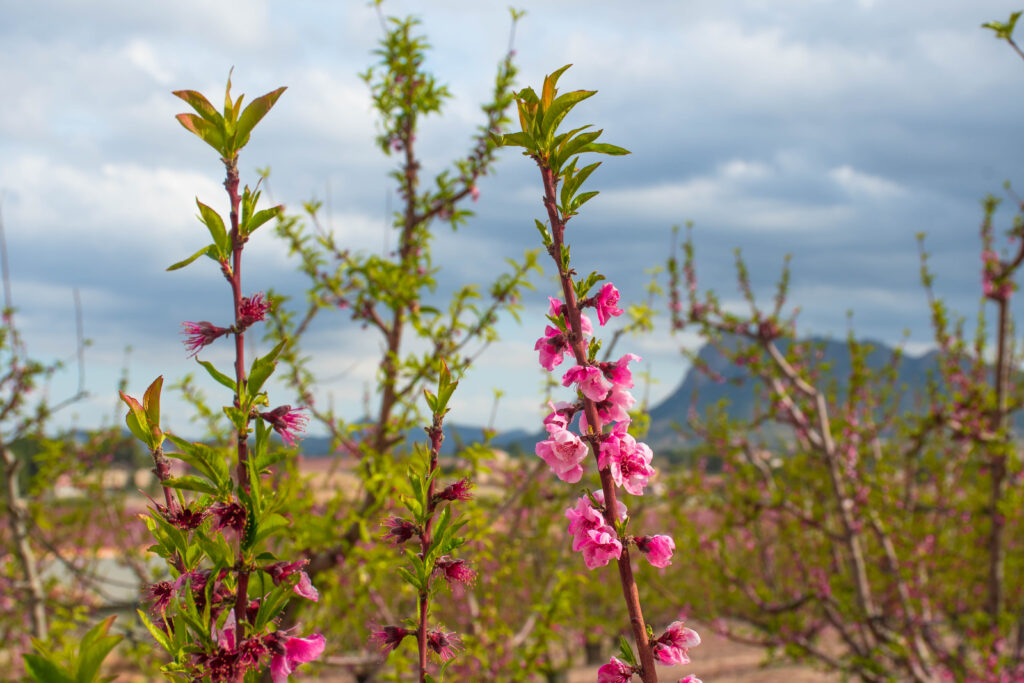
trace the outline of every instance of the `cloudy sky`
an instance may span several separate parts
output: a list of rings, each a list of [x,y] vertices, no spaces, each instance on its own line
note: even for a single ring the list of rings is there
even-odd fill
[[[526,0],[515,40],[521,85],[537,85],[545,73],[572,62],[562,87],[600,90],[580,108],[579,122],[603,126],[606,140],[633,150],[631,157],[609,158],[590,183],[602,192],[570,226],[578,268],[603,270],[629,299],[643,298],[644,269],[664,263],[672,225],[694,220],[701,282],[735,302],[732,248],[743,248],[758,292],[767,299],[785,253],[793,253],[793,298],[804,333],[843,336],[849,309],[859,335],[895,344],[908,329],[912,351],[926,348],[930,339],[925,296],[919,285],[915,233],[925,231],[941,294],[967,315],[976,310],[979,293],[979,199],[1021,176],[1024,63],[979,24],[1004,19],[1021,4],[994,0],[695,0],[637,3]],[[281,85],[290,87],[242,155],[243,180],[254,182],[253,168],[271,166],[274,199],[296,208],[309,198],[330,199],[329,222],[343,245],[378,251],[387,243],[388,160],[377,151],[367,89],[357,75],[369,65],[381,30],[374,10],[364,1],[179,0],[173,3],[53,0],[0,0],[0,190],[18,324],[39,359],[68,358],[75,353],[73,287],[80,290],[84,315],[88,398],[56,421],[87,426],[114,419],[116,382],[126,362],[135,393],[160,373],[175,379],[198,368],[186,356],[179,332],[181,320],[224,320],[230,294],[209,260],[172,274],[163,269],[204,244],[205,231],[194,219],[194,197],[223,209],[220,164],[210,149],[179,127],[172,117],[184,108],[169,91],[189,87],[217,96],[232,65],[236,92],[255,96]],[[507,43],[509,20],[505,2],[387,0],[386,12],[418,15],[433,47],[428,65],[454,95],[444,118],[430,121],[419,137],[429,172],[464,149]],[[532,221],[542,213],[536,168],[511,150],[481,185],[476,217],[455,236],[441,230],[435,262],[444,267],[443,286],[486,281],[505,258],[537,245]],[[555,290],[547,268],[520,326],[502,323],[503,341],[485,353],[456,396],[454,419],[465,424],[486,422],[493,386],[506,391],[498,428],[534,427],[542,378],[532,347],[542,328],[546,294]],[[315,329],[306,346],[324,380],[322,396],[352,418],[374,373],[378,339],[336,315]],[[283,247],[268,230],[250,243],[246,290],[274,288],[302,295],[302,281]],[[657,381],[649,390],[654,401],[674,390],[686,369],[677,348],[700,343],[694,336],[670,337],[663,323],[655,334],[620,347],[643,355]],[[73,392],[77,375],[72,367],[47,388],[54,400]],[[179,401],[165,402],[171,427],[187,433],[189,417]],[[203,356],[227,364],[227,346]]]

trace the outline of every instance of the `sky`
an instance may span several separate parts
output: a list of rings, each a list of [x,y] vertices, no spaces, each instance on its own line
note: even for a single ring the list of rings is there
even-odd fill
[[[939,295],[967,317],[976,314],[980,295],[979,201],[989,192],[1005,198],[1004,181],[1020,180],[1024,62],[979,24],[1006,18],[1021,5],[993,0],[705,0],[621,3],[523,0],[515,40],[519,87],[539,84],[545,74],[572,62],[561,87],[599,91],[569,121],[604,128],[603,140],[631,149],[631,156],[607,158],[588,184],[601,192],[569,226],[577,268],[607,274],[628,302],[645,299],[646,270],[665,263],[673,226],[693,220],[700,282],[737,307],[733,249],[742,249],[759,299],[769,301],[785,254],[792,254],[791,307],[799,307],[799,332],[843,338],[851,324],[858,336],[925,351],[931,340],[926,296],[920,284],[916,233],[924,232]],[[255,183],[255,169],[270,166],[272,198],[297,212],[309,198],[326,201],[326,220],[342,245],[372,253],[388,243],[389,160],[374,146],[375,122],[362,79],[382,30],[368,2],[180,0],[170,4],[116,0],[0,0],[0,197],[17,323],[34,358],[71,361],[43,390],[55,402],[76,391],[74,288],[80,292],[85,336],[86,399],[59,413],[53,426],[93,426],[121,419],[115,389],[123,371],[137,396],[159,374],[172,381],[191,371],[219,402],[227,402],[181,345],[183,320],[223,322],[231,294],[210,260],[170,274],[163,269],[205,244],[205,230],[195,219],[195,197],[223,211],[222,168],[215,154],[173,120],[185,107],[170,91],[196,88],[217,101],[232,66],[234,93],[255,96],[285,84],[289,88],[241,154],[242,181]],[[467,148],[508,41],[509,18],[505,3],[453,0],[385,1],[386,14],[418,16],[431,45],[427,66],[453,94],[442,117],[428,120],[417,139],[429,175]],[[469,282],[486,283],[506,259],[539,245],[533,219],[543,217],[537,167],[513,150],[502,151],[496,173],[482,179],[475,217],[455,234],[439,226],[435,255],[442,292]],[[501,341],[486,350],[456,391],[451,419],[466,425],[488,422],[495,387],[503,391],[496,427],[536,429],[543,377],[532,345],[543,330],[547,295],[556,291],[550,264],[527,300],[522,323],[500,322]],[[342,416],[359,417],[363,392],[373,387],[380,340],[340,314],[313,328],[303,345],[322,381],[318,401],[331,401]],[[646,391],[653,404],[674,391],[688,368],[679,348],[696,349],[702,341],[691,330],[672,336],[663,313],[654,334],[621,342],[620,351],[638,353],[655,381]],[[274,289],[302,297],[303,279],[284,245],[265,229],[246,247],[246,290]],[[165,426],[189,434],[189,409],[172,395],[164,399]],[[230,361],[226,343],[201,355],[226,367]],[[296,402],[283,387],[270,387],[274,403]],[[996,218],[1001,229],[1013,223],[1009,200]]]

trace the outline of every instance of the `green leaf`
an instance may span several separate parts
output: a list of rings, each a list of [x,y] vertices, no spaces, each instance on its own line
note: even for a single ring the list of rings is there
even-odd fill
[[[629,150],[613,145],[605,143],[592,143],[584,146],[580,151],[580,153],[589,152],[600,153],[610,155],[625,155],[630,154]]]
[[[555,99],[545,113],[541,123],[541,128],[545,133],[549,139],[553,137],[554,133],[565,117],[574,106],[580,102],[594,95],[596,91],[577,90],[561,95]]]
[[[286,581],[272,590],[269,595],[260,602],[260,606],[254,624],[254,629],[258,631],[262,630],[264,626],[275,618],[286,605],[294,594],[291,586]]]
[[[516,132],[499,136],[495,136],[494,140],[498,146],[507,147],[523,147],[528,150],[532,150],[536,149],[536,144],[532,138],[525,132]]]
[[[169,453],[168,457],[173,457],[187,463],[216,483],[219,489],[226,491],[230,489],[228,467],[220,451],[205,444],[194,442],[189,442],[176,436],[168,434],[167,437],[182,453]]]
[[[106,635],[116,616],[112,615],[97,624],[83,638],[79,650],[78,665],[76,679],[78,683],[93,683],[99,673],[100,667],[113,648],[123,639],[123,635]]]
[[[186,475],[179,477],[170,478],[162,482],[163,486],[183,490],[190,490],[213,495],[217,495],[219,491],[215,486],[205,479],[194,475]]]
[[[143,400],[143,405],[147,418],[152,425],[158,426],[160,422],[160,395],[164,378],[160,376],[147,388]]]
[[[154,639],[169,653],[174,653],[175,649],[172,645],[167,632],[157,626],[151,621],[146,613],[141,610],[137,610],[140,619]]]
[[[425,397],[432,414],[437,414],[437,396],[428,390],[424,388],[423,391]]]
[[[172,93],[186,102],[196,110],[202,118],[211,123],[220,126],[223,120],[221,116],[205,96],[196,91],[190,90],[180,90]]]
[[[176,115],[177,120],[186,128],[219,152],[222,156],[226,156],[225,151],[225,142],[224,135],[220,127],[209,122],[194,114],[184,113]]]
[[[234,149],[239,150],[247,144],[252,130],[274,105],[281,95],[287,88],[281,87],[275,90],[254,99],[239,116],[234,139]]]
[[[233,553],[231,548],[228,544],[226,539],[221,533],[215,533],[212,538],[198,530],[194,537],[208,557],[210,557],[215,563],[223,565],[230,565],[233,561]]]
[[[571,180],[567,178],[563,191],[565,197],[572,197],[596,168],[600,166],[602,162],[596,162],[581,169],[577,172],[573,163]]]
[[[252,397],[258,394],[262,386],[271,375],[276,367],[276,359],[286,344],[288,340],[282,340],[266,355],[261,358],[257,358],[253,361],[246,384],[247,388],[247,394]]]
[[[290,526],[289,520],[281,515],[276,513],[272,513],[259,521],[258,529],[251,540],[248,547],[254,547],[263,540],[273,534],[280,530]]]
[[[583,204],[599,194],[599,191],[589,191],[581,194],[574,198],[570,207],[569,208],[570,213],[575,213],[577,209],[583,205]]]
[[[553,101],[557,90],[556,85],[559,78],[573,64],[568,64],[545,77],[542,88],[542,94],[540,100],[540,105],[542,110],[547,110]]]
[[[420,582],[419,578],[414,575],[411,571],[404,567],[398,567],[397,570],[400,575],[404,578],[406,582],[418,591],[423,590],[424,586]]]
[[[24,661],[29,674],[33,680],[39,683],[76,683],[74,678],[67,674],[63,668],[45,658],[35,654],[22,654]]]
[[[197,360],[197,362],[205,368],[212,378],[224,386],[230,389],[237,394],[237,385],[235,381],[226,375],[220,372],[208,361]]]
[[[200,211],[200,219],[207,227],[221,256],[225,258],[231,253],[231,244],[223,220],[216,211],[201,202],[197,198],[196,201]]]
[[[1015,29],[1015,25],[1023,12],[1019,11],[1011,14],[1007,23],[997,22],[989,22],[982,24],[982,28],[987,28],[993,30],[997,39],[1012,40],[1012,35]]]
[[[620,636],[620,659],[631,666],[636,666],[636,660],[631,646],[624,636]]]
[[[283,214],[284,210],[284,205],[279,205],[274,207],[256,212],[242,227],[243,234],[248,235],[252,234],[255,230],[270,220]]]
[[[211,257],[212,259],[217,260],[217,252],[216,245],[208,245],[201,248],[191,256],[174,264],[173,264],[166,269],[168,272],[180,269],[192,263],[201,256],[205,254]]]
[[[126,415],[126,424],[133,435],[149,447],[153,441],[153,434],[146,417],[145,409],[137,400],[119,391],[121,398],[129,407],[129,411]]]

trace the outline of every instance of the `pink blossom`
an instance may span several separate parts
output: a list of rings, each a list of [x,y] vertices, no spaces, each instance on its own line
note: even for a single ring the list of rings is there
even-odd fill
[[[559,299],[549,296],[549,308],[548,315],[553,318],[557,318],[561,317],[563,321],[567,321],[565,317],[565,304]],[[581,327],[581,331],[584,336],[588,336],[593,334],[593,327],[591,321],[586,315],[581,313],[580,319]],[[568,323],[566,326],[569,327]]]
[[[470,189],[470,194],[472,201],[477,202],[480,196],[480,191],[477,185],[473,185]]]
[[[308,574],[302,569],[308,564],[309,560],[301,560],[293,563],[279,562],[261,568],[271,576],[275,585],[280,585],[280,583],[294,574],[299,574],[299,579],[292,591],[299,596],[317,602],[319,598],[318,591],[312,584]]]
[[[235,502],[229,503],[217,503],[208,510],[218,519],[212,529],[217,530],[227,527],[233,529],[240,534],[244,528],[246,512],[244,508]]]
[[[605,528],[610,529],[602,511],[595,507],[588,496],[584,495],[578,498],[576,506],[567,510],[565,514],[570,521],[568,531],[574,536],[573,551],[579,551],[589,540],[587,531]],[[622,502],[617,500],[617,513],[616,517],[619,522],[624,521],[627,515],[627,508]],[[603,491],[596,491],[592,495],[599,506],[604,506],[604,498]]]
[[[243,298],[240,303],[239,316],[237,323],[240,329],[244,330],[256,322],[263,321],[266,313],[269,308],[269,302],[266,301],[262,292],[256,294],[251,297]]]
[[[631,353],[623,355],[617,362],[606,362],[600,363],[600,368],[605,377],[613,384],[623,389],[628,389],[634,386],[631,372],[628,367],[628,362],[637,362],[641,360],[641,357]]]
[[[603,327],[611,317],[617,316],[622,314],[623,310],[617,307],[620,296],[619,292],[610,281],[604,285],[594,299],[594,304],[596,308],[599,321]]]
[[[633,667],[620,660],[613,656],[609,663],[602,666],[598,671],[598,676],[597,683],[628,683],[632,678],[634,672]]]
[[[612,558],[617,559],[621,556],[622,546],[611,527],[604,527],[586,532],[590,541],[581,548],[587,569],[594,569],[601,566],[605,566]]]
[[[415,535],[419,534],[419,528],[410,521],[400,518],[392,516],[382,522],[382,526],[386,527],[389,531],[383,536],[384,540],[389,540],[396,545],[400,545],[412,538]]]
[[[461,640],[457,634],[449,632],[442,628],[438,628],[427,633],[427,644],[444,662],[454,657],[456,652],[461,648]]]
[[[698,678],[692,674],[680,679],[677,683],[704,683]]]
[[[222,328],[205,321],[197,322],[186,321],[182,323],[183,334],[187,335],[184,343],[190,352],[188,356],[194,356],[204,347],[210,344],[218,338],[231,331],[226,328]]]
[[[629,410],[636,402],[632,394],[618,386],[614,385],[605,400],[597,402],[597,409],[598,415],[604,424],[629,420]],[[580,427],[581,433],[585,433],[590,427],[585,412],[581,416]]]
[[[286,683],[289,676],[297,665],[315,660],[321,655],[325,648],[326,641],[323,635],[317,634],[309,637],[295,637],[289,638],[282,643],[276,639],[274,643],[274,654],[272,658],[270,667],[273,683]]]
[[[147,598],[153,601],[150,612],[154,614],[158,613],[163,614],[169,605],[174,593],[175,587],[171,582],[165,581],[160,581],[149,586],[146,590]]]
[[[469,567],[463,559],[454,559],[447,556],[442,556],[436,561],[434,571],[442,575],[450,587],[454,581],[466,585],[470,585],[476,580],[476,572]]]
[[[537,340],[534,348],[539,352],[539,362],[546,370],[551,371],[563,361],[565,353],[570,351],[565,335],[563,334],[555,327],[547,326],[545,329],[545,336]]]
[[[662,635],[653,642],[653,653],[660,663],[667,665],[684,665],[690,663],[690,659],[688,655],[688,648],[695,647],[700,644],[701,640],[697,632],[685,627],[682,621],[677,621],[672,623]]]
[[[549,400],[548,405],[551,411],[544,419],[543,423],[546,427],[549,425],[556,425],[563,429],[567,428],[569,423],[577,410],[573,404],[563,401],[555,403]]]
[[[545,461],[556,475],[562,480],[568,483],[577,483],[582,477],[583,470],[580,463],[586,458],[588,451],[587,445],[577,436],[568,430],[553,423],[546,426],[550,439],[538,443],[535,448],[535,453]]]
[[[309,418],[301,413],[301,407],[293,410],[290,405],[285,405],[268,412],[260,412],[259,414],[282,438],[288,447],[294,447],[297,437],[296,431],[304,430]]]
[[[468,479],[464,478],[448,486],[434,496],[435,501],[464,501],[469,500],[472,496],[471,489],[473,485]]]
[[[157,510],[165,519],[170,524],[181,530],[188,531],[195,530],[210,514],[209,508],[197,506],[194,510],[191,504],[181,508],[176,502],[172,502],[171,508],[158,504],[156,506]]]
[[[370,640],[376,643],[386,657],[392,651],[397,648],[405,637],[414,634],[409,630],[399,626],[388,625],[372,632]]]
[[[647,485],[649,477],[655,474],[656,470],[649,465],[654,455],[646,444],[637,442],[628,432],[629,420],[617,423],[611,432],[605,435],[601,445],[598,463],[601,469],[607,468],[616,484],[623,487],[626,491],[634,495],[643,495],[643,489]]]
[[[568,370],[564,375],[562,382],[563,386],[568,386],[573,383],[578,383],[580,391],[588,398],[596,402],[604,400],[608,395],[612,387],[605,379],[599,367],[578,365]]]
[[[588,532],[592,530],[610,529],[602,513],[597,509],[593,507],[587,497],[583,496],[579,499],[576,507],[568,509],[565,514],[570,521],[568,530],[573,536],[572,550],[578,552],[589,542]]]
[[[656,535],[654,536],[644,536],[636,538],[636,543],[639,550],[644,554],[651,565],[660,568],[664,568],[671,564],[671,560],[675,547],[674,541],[670,536],[664,535]]]

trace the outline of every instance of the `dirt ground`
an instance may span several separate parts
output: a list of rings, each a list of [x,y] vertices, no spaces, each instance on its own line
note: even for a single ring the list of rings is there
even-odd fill
[[[706,683],[839,683],[839,675],[830,675],[805,666],[775,666],[763,669],[764,651],[760,648],[732,643],[697,621],[687,623],[700,633],[702,638],[701,645],[690,650],[691,665],[659,669],[659,679],[667,683],[674,683],[687,674],[693,674]],[[570,676],[569,683],[594,683],[597,679],[597,667],[575,669]]]
[[[807,666],[781,666],[763,667],[764,651],[760,648],[733,643],[711,631],[707,626],[696,622],[689,622],[702,636],[702,644],[690,651],[692,662],[689,666],[669,667],[658,667],[659,679],[664,683],[674,683],[687,674],[695,674],[705,683],[839,683],[839,675],[831,675]],[[599,666],[575,668],[570,674],[568,683],[595,683]],[[354,683],[354,679],[346,675],[333,674],[325,670],[316,680],[322,683]],[[309,677],[303,678],[301,670],[297,673],[296,680],[314,680]],[[480,681],[461,681],[458,683],[492,683]]]

